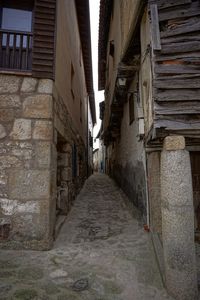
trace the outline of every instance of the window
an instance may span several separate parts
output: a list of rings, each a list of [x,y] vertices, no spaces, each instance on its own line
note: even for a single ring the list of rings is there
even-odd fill
[[[2,10],[1,24],[1,28],[4,29],[19,31],[30,32],[32,31],[32,11],[21,10],[19,9],[15,9],[3,7]]]
[[[134,96],[132,92],[129,96],[129,124],[133,124],[131,123],[135,120],[135,116],[134,103]]]
[[[2,10],[1,29],[4,30],[15,31],[20,32],[18,31],[27,32],[31,32],[32,30],[32,12],[30,11],[21,10],[8,8],[3,8]],[[10,36],[9,45],[13,47],[14,43],[14,34]],[[6,46],[7,40],[7,34],[3,34],[3,40],[2,42],[3,46]],[[16,40],[16,46],[20,48],[20,35],[17,35]],[[25,48],[27,44],[27,36],[23,36],[23,47]]]
[[[1,68],[16,69],[22,69],[23,71],[31,69],[31,63],[32,41],[32,25],[33,11],[34,1],[30,0],[18,1],[14,1],[8,0],[6,1],[1,1],[0,12],[0,45],[1,49],[0,66]]]

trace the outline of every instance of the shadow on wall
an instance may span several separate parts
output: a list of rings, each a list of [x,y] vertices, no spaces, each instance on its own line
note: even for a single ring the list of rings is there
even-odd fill
[[[118,164],[113,164],[112,176],[120,187],[125,193],[133,204],[139,209],[142,215],[143,221],[145,225],[147,221],[147,210],[146,195],[146,191],[145,172],[144,167],[142,162],[138,162],[136,166],[133,166],[127,163],[124,167]]]

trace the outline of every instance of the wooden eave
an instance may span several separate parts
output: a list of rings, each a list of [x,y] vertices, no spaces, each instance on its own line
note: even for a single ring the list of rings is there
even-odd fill
[[[90,22],[89,0],[81,1],[83,0],[75,0],[76,6],[78,23],[82,48],[85,75],[86,81],[87,91],[89,96],[89,100],[92,117],[93,125],[96,123],[96,117],[95,100],[94,95],[92,65],[92,60],[91,43]]]
[[[138,59],[138,55],[140,52],[140,48],[139,51],[137,46],[134,53],[133,51],[132,53],[132,57],[131,61],[132,65],[125,65],[124,63],[120,62],[117,69],[117,75],[115,85],[112,102],[111,104],[110,111],[109,125],[107,129],[108,133],[104,134],[105,138],[104,141],[107,145],[109,141],[109,136],[111,142],[120,136],[121,119],[122,121],[124,104],[127,101],[128,97],[129,88],[130,84],[134,77],[136,72],[139,70],[140,64],[140,59]],[[121,79],[125,80],[125,84],[120,86],[119,81]],[[135,42],[138,43],[138,41]]]
[[[105,88],[105,76],[106,64],[107,48],[108,34],[109,36],[110,21],[113,5],[113,0],[102,0],[100,1],[99,30],[98,53],[98,86],[99,90],[104,90]]]
[[[141,0],[139,6],[136,18],[133,20],[131,26],[127,40],[123,53],[121,62],[127,65],[131,64],[133,56],[133,53],[137,52],[140,48],[140,36],[138,36],[138,32],[140,32],[140,25],[142,17],[144,12],[145,6],[146,6],[148,1],[146,0]]]

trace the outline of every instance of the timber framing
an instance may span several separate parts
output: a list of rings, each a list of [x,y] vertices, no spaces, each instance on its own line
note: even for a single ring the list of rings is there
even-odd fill
[[[139,6],[137,16],[133,21],[122,56],[117,68],[117,74],[115,78],[115,86],[109,110],[109,122],[107,127],[104,131],[104,139],[106,143],[110,143],[114,139],[120,135],[121,119],[123,115],[123,107],[129,96],[129,86],[135,74],[140,67],[140,26],[145,7],[148,7],[151,32],[151,41],[149,46],[151,59],[152,79],[152,112],[153,123],[151,128],[145,135],[145,143],[148,145],[158,144],[162,143],[163,138],[171,134],[176,134],[183,135],[190,144],[193,139],[196,144],[200,136],[200,39],[200,4],[199,0],[179,0],[175,1],[169,0],[142,0]],[[105,88],[107,39],[112,11],[111,1],[102,0],[100,12],[99,51],[99,89]],[[109,3],[111,5],[106,8],[105,5]]]
[[[152,0],[148,2],[151,15],[151,19],[155,21],[155,10],[157,10],[158,19],[157,20],[157,29],[160,35],[160,49],[156,49],[152,41],[152,48],[153,88],[154,134],[154,138],[158,139],[170,134],[179,134],[183,135],[188,139],[200,138],[200,66],[199,62],[200,58],[200,2],[197,0],[182,0],[174,1]],[[154,14],[152,14],[152,7],[154,7]],[[154,40],[154,35],[151,39]]]

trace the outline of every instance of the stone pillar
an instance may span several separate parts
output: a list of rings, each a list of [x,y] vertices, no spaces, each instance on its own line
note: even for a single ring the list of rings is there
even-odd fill
[[[167,136],[164,141],[164,148],[161,155],[161,190],[162,212],[162,226],[163,240],[164,260],[166,276],[166,285],[169,292],[175,299],[182,300],[192,300],[197,299],[197,280],[195,254],[194,233],[194,221],[193,198],[191,170],[189,152],[185,150],[185,139],[181,136]]]

